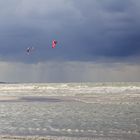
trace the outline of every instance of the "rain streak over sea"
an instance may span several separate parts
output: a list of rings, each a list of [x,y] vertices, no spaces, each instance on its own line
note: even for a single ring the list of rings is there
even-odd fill
[[[0,138],[6,140],[14,138],[18,139],[27,138],[41,137],[45,138],[58,139],[78,139],[117,140],[140,140],[140,83],[47,83],[45,84],[31,83],[29,84],[0,84]]]

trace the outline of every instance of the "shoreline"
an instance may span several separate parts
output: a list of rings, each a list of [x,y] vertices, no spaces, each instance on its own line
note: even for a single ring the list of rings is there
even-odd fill
[[[130,138],[124,137],[125,138],[120,137],[102,136],[86,137],[76,137],[60,136],[0,136],[0,140],[132,140],[133,138],[132,136],[131,138],[129,137]],[[139,138],[134,138],[135,140],[139,140]]]

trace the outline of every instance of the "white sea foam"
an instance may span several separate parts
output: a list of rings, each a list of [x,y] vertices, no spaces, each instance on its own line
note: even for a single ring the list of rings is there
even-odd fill
[[[80,94],[81,95],[86,95],[90,94],[90,96],[94,93],[103,94],[115,93],[119,94],[120,93],[140,93],[140,83],[105,83],[107,84],[103,83],[56,83],[58,84],[52,83],[40,84],[34,83],[30,83],[32,84],[1,84],[0,87],[0,96],[5,95],[15,95],[19,96],[23,95],[34,96],[34,95],[39,96],[76,96]]]

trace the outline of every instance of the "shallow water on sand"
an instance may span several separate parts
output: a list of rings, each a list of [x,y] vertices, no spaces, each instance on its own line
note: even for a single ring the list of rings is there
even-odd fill
[[[140,88],[139,84],[120,84],[116,85],[102,84],[85,84],[78,84],[22,84],[0,85],[0,134],[6,136],[38,136],[42,137],[49,136],[65,137],[73,139],[75,138],[78,139],[86,138],[91,139],[95,138],[98,139],[128,139],[132,139],[139,140],[140,134]]]

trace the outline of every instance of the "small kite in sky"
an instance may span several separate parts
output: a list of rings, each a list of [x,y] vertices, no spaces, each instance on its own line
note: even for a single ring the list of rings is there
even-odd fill
[[[55,41],[54,39],[52,42],[52,48],[55,48],[57,43],[56,39]]]
[[[28,47],[26,50],[26,51],[28,55],[35,49],[32,47]]]

